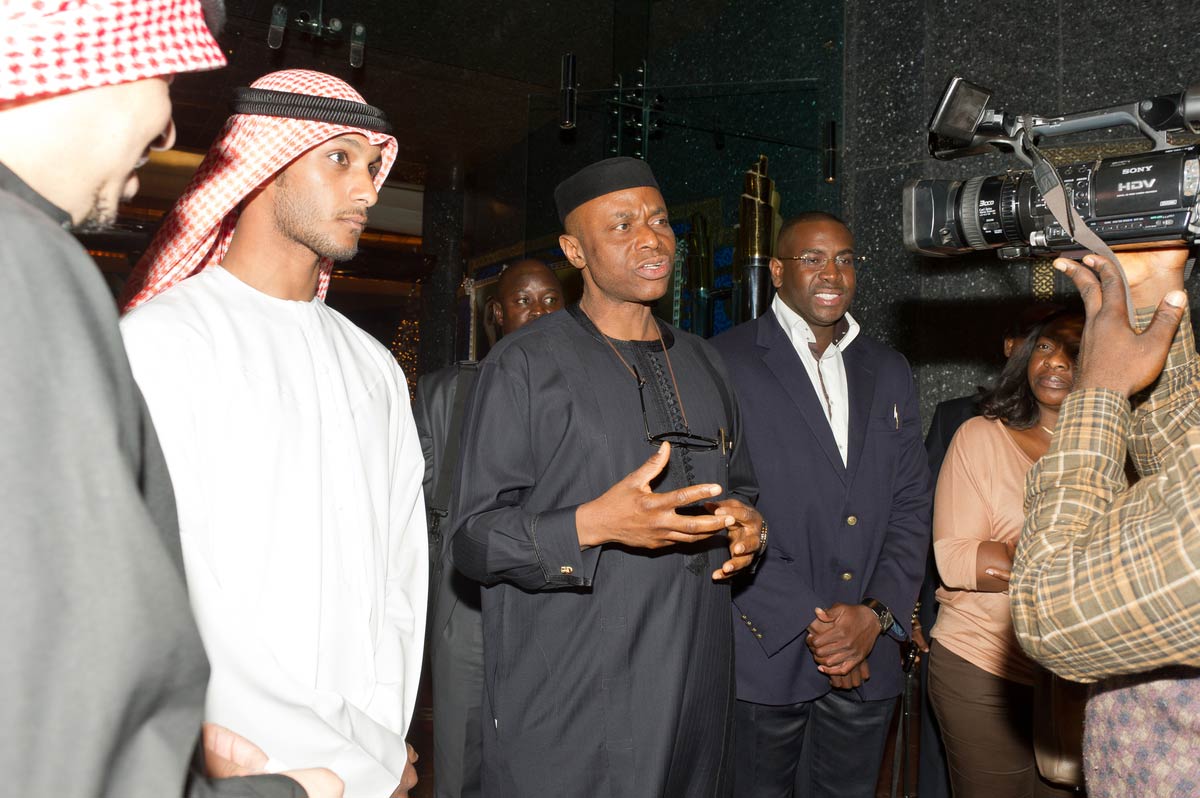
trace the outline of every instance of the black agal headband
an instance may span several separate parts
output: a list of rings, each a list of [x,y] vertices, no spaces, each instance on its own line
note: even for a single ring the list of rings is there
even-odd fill
[[[231,106],[234,114],[264,115],[313,121],[358,128],[373,132],[391,134],[392,127],[381,109],[364,103],[343,99],[257,88],[236,88]]]

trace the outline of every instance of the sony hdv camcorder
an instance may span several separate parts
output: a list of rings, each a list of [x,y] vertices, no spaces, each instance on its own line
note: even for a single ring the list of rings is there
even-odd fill
[[[1029,165],[1039,161],[1054,175],[1036,144],[1047,137],[1120,125],[1134,124],[1155,145],[1150,151],[1057,167],[1057,180],[1084,223],[1114,250],[1153,245],[1192,244],[1200,234],[1200,145],[1170,146],[1168,132],[1200,132],[1200,83],[1177,95],[1166,95],[1125,105],[1051,118],[1011,114],[989,108],[991,92],[957,77],[951,80],[929,124],[929,149],[934,158],[945,159],[974,155],[994,149],[1011,152]],[[1051,214],[1032,171],[1011,171],[1005,174],[956,180],[920,179],[907,182],[903,192],[903,235],[908,250],[930,256],[948,256],[978,250],[995,250],[1002,259],[1018,259],[1081,249],[1069,229]]]

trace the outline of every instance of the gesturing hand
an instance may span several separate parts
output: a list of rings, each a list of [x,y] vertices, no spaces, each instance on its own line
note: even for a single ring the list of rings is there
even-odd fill
[[[866,606],[836,603],[827,610],[816,608],[816,618],[808,628],[807,644],[821,672],[833,676],[845,676],[863,662],[870,653],[879,634],[879,621],[874,612]]]
[[[712,579],[717,580],[725,579],[750,565],[759,550],[763,520],[762,515],[755,509],[736,499],[727,499],[719,502],[709,502],[704,506],[715,515],[727,514],[734,518],[735,523],[728,528],[730,559],[725,562],[720,569],[713,572]]]
[[[576,512],[576,526],[581,549],[608,543],[618,543],[635,548],[654,549],[676,544],[698,542],[738,522],[729,510],[720,510],[714,515],[682,515],[676,512],[678,508],[719,495],[723,488],[716,484],[699,484],[660,494],[652,492],[650,484],[665,468],[670,458],[670,443],[664,442],[648,460],[596,499],[579,506]]]
[[[1117,391],[1128,397],[1150,384],[1161,372],[1187,303],[1186,294],[1178,290],[1168,292],[1159,304],[1151,324],[1140,335],[1130,327],[1126,312],[1125,289],[1117,270],[1110,262],[1095,255],[1086,255],[1082,264],[1063,258],[1054,261],[1055,268],[1067,274],[1079,289],[1085,307],[1086,319],[1080,349],[1076,389],[1103,388]]]

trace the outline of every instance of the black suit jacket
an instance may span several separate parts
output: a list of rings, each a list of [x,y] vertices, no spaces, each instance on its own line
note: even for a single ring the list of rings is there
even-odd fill
[[[935,484],[943,461],[951,440],[958,429],[965,421],[979,414],[978,393],[940,402],[935,409],[925,441],[925,445],[932,477]]]
[[[474,361],[454,364],[421,377],[418,383],[413,409],[415,422],[425,461],[423,488],[426,508],[434,508],[439,478],[446,458],[452,457],[450,479],[457,473],[458,452],[447,452],[446,446],[456,400],[460,373],[466,368],[474,370]],[[446,629],[451,616],[460,606],[478,616],[480,605],[478,584],[455,571],[450,561],[449,534],[454,525],[449,513],[450,501],[440,508],[448,513],[441,519],[436,534],[431,529],[430,546],[430,580],[431,602],[428,630],[436,641],[438,631]]]

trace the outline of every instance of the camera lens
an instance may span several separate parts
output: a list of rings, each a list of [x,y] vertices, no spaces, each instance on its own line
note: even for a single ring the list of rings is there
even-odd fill
[[[1026,231],[1036,229],[1039,223],[1034,184],[1025,171],[1000,175],[974,177],[965,181],[915,180],[906,184],[903,195],[903,228],[905,245],[912,251],[929,255],[942,256],[974,250],[979,251],[1024,244]]]
[[[961,223],[964,236],[968,245],[977,250],[989,249],[982,227],[980,201],[980,194],[985,181],[991,179],[986,177],[974,177],[967,180],[964,184],[961,191]],[[988,210],[994,210],[990,206]]]
[[[986,250],[1022,241],[1017,199],[1020,176],[1002,175],[971,178],[964,182],[960,193],[959,212],[964,242],[974,250]]]

